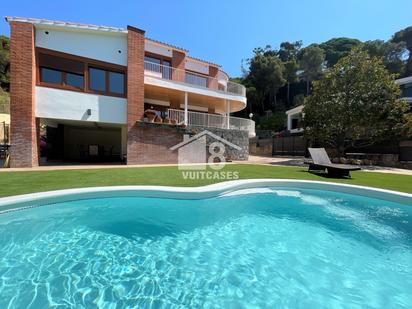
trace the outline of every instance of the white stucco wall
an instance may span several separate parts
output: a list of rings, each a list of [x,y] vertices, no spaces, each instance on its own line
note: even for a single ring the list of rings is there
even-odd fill
[[[106,123],[127,124],[127,100],[124,98],[111,97],[65,90],[36,86],[36,116],[42,118],[85,121]],[[87,109],[91,109],[91,115],[87,115]]]
[[[153,42],[146,40],[145,43],[145,51],[160,55],[166,56],[171,58],[173,53],[171,48],[167,48]]]
[[[185,69],[204,74],[209,74],[209,65],[205,64],[189,59],[187,59],[185,63]]]
[[[98,60],[125,66],[127,65],[127,35],[122,33],[106,33],[90,32],[86,31],[60,30],[49,28],[42,26],[36,26],[36,39],[35,37],[36,46],[49,49]]]

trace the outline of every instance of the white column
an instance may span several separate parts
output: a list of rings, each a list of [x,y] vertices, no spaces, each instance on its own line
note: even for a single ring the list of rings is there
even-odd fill
[[[226,116],[227,126],[226,124],[227,129],[230,129],[230,101],[226,100]]]
[[[289,130],[290,132],[291,128],[291,118],[290,114],[287,114],[287,130]]]
[[[189,93],[185,92],[184,97],[184,124],[187,125],[188,125],[188,94]]]

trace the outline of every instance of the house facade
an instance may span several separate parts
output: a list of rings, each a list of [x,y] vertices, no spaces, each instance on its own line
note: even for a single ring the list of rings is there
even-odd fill
[[[10,146],[11,167],[28,167],[39,165],[41,135],[47,135],[46,153],[49,159],[78,160],[95,156],[110,158],[125,159],[128,164],[155,163],[169,162],[166,152],[169,147],[168,142],[177,142],[182,134],[174,127],[195,128],[208,128],[244,132],[249,136],[254,136],[254,122],[248,119],[231,117],[229,114],[246,108],[246,92],[244,86],[232,82],[219,65],[189,56],[188,50],[173,45],[148,38],[143,30],[130,26],[126,29],[28,18],[6,17],[11,29],[11,115]],[[154,122],[148,126],[144,122]]]
[[[407,77],[399,79],[396,80],[396,83],[400,86],[402,94],[401,93],[402,98],[406,100],[409,104],[411,108],[411,112],[412,110],[412,76],[408,76],[410,77]]]

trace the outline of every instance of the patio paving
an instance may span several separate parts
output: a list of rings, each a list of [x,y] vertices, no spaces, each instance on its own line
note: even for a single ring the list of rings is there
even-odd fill
[[[62,163],[54,165],[48,165],[29,168],[0,168],[0,172],[29,171],[40,171],[63,170],[72,170],[95,169],[127,168],[146,167],[173,166],[177,166],[177,164],[153,164],[131,165],[126,165],[119,163],[95,164]],[[290,166],[305,167],[304,161],[305,157],[292,157],[282,156],[274,157],[250,155],[248,161],[234,161],[227,164],[252,164],[261,165],[284,166]],[[362,171],[369,172],[389,173],[396,174],[408,175],[412,176],[412,170],[389,167],[375,166],[362,166]]]
[[[305,157],[297,157],[279,156],[275,157],[263,156],[258,156],[250,155],[248,161],[235,161],[235,163],[240,164],[253,164],[268,165],[291,166],[299,166],[301,167],[308,166],[304,164]],[[389,173],[396,174],[408,175],[412,176],[412,170],[396,168],[392,167],[374,166],[361,166],[362,171],[369,172]]]

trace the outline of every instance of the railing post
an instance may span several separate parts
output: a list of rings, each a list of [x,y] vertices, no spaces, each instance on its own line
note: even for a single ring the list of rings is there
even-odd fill
[[[227,123],[226,125],[227,129],[230,129],[230,101],[226,100],[226,114],[227,120],[226,118]]]
[[[185,92],[184,99],[184,123],[187,127],[188,123],[188,94],[189,93]]]

